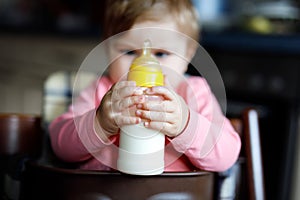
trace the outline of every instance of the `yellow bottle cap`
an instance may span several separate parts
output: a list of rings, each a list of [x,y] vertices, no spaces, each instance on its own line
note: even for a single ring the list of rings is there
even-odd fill
[[[148,87],[156,86],[160,86],[164,84],[164,80],[162,70],[160,64],[156,58],[151,55],[151,44],[150,40],[145,40],[144,43],[142,55],[134,60],[131,65],[128,75],[127,79],[131,81],[135,81],[137,86]]]

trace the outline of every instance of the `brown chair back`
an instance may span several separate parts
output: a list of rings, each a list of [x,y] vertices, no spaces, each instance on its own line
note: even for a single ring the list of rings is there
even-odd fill
[[[24,114],[8,113],[0,114],[0,156],[11,156],[15,155],[20,154],[24,155],[25,154],[32,156],[37,156],[41,153],[42,141],[43,133],[42,135],[41,121],[41,117],[36,115]]]
[[[254,109],[247,109],[242,113],[242,117],[239,119],[230,119],[233,126],[240,135],[242,143],[242,147],[238,163],[241,167],[241,174],[239,175],[240,179],[236,183],[236,190],[237,199],[261,200],[265,200],[264,178],[260,138],[259,123],[259,119],[257,111]]]
[[[0,199],[18,199],[19,195],[19,188],[21,176],[24,166],[25,161],[33,159],[37,159],[41,154],[42,150],[43,133],[41,125],[41,117],[36,115],[25,114],[9,113],[2,113],[0,116]]]

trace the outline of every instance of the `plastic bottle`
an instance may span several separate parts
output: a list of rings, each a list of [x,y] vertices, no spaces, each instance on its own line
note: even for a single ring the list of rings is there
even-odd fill
[[[117,167],[119,171],[129,174],[140,175],[154,175],[161,174],[164,169],[164,154],[165,136],[158,131],[144,127],[143,123],[139,123],[141,124],[124,126],[121,129],[119,147],[119,155],[117,163]],[[163,85],[164,81],[163,74],[159,63],[151,54],[151,42],[147,39],[144,43],[143,51],[142,55],[134,60],[130,68],[127,79],[129,80],[136,81],[137,86],[146,87],[158,86]]]

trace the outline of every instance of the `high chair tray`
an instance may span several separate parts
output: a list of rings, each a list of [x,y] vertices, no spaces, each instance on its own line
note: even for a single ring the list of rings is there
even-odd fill
[[[152,200],[156,199],[165,200],[173,199],[194,200],[206,200],[213,199],[213,189],[214,173],[202,171],[178,172],[166,172],[160,175],[150,176],[140,176],[123,174],[118,172],[102,171],[91,171],[76,169],[63,168],[31,162],[28,162],[24,174],[24,178],[21,189],[21,199],[39,199],[86,200],[84,199],[93,200],[127,200],[142,200],[147,199]]]

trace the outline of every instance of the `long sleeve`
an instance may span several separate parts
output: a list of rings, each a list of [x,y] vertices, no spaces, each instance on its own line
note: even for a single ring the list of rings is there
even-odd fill
[[[210,90],[208,85],[205,80],[199,77],[190,77],[187,82],[180,85],[177,92],[184,98],[190,109],[190,120],[184,132],[180,135],[171,141],[176,151],[180,152],[185,154],[194,166],[201,169],[213,171],[224,171],[234,164],[238,157],[241,146],[241,142],[239,136],[233,128],[229,120],[223,115],[219,105],[215,97]]]
[[[81,92],[79,96],[69,107],[68,111],[57,118],[50,124],[49,129],[50,136],[53,149],[56,155],[61,159],[68,162],[79,162],[86,161],[92,158],[92,152],[98,152],[110,146],[112,143],[106,143],[101,140],[97,135],[94,127],[96,122],[95,119],[96,110],[102,98],[107,91],[111,86],[111,82],[106,77],[96,81],[83,91]]]

